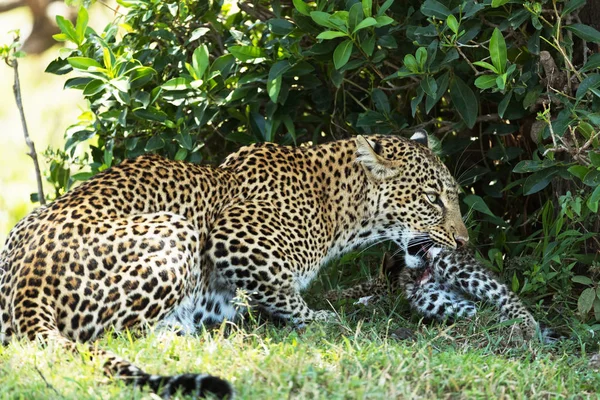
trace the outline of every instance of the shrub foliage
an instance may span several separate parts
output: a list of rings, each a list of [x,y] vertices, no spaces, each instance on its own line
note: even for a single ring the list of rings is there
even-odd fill
[[[175,0],[119,0],[120,14],[100,33],[89,28],[87,11],[82,7],[75,24],[64,18],[57,19],[62,32],[54,37],[68,44],[46,70],[55,74],[69,74],[64,87],[80,90],[90,106],[68,130],[64,149],[47,152],[53,161],[49,178],[59,195],[76,181],[84,179],[126,158],[152,151],[181,161],[216,163],[241,145],[268,140],[284,144],[315,143],[362,134],[379,133],[409,135],[418,127],[427,128],[439,154],[444,157],[464,188],[463,206],[470,216],[471,237],[486,263],[512,280],[514,291],[569,302],[585,321],[600,320],[598,205],[600,198],[600,54],[591,52],[600,44],[600,32],[581,23],[577,14],[586,0],[509,1],[505,0],[347,1],[255,0],[238,2]]]

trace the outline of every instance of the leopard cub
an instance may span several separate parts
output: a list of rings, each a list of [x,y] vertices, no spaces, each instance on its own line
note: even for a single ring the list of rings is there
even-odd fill
[[[501,321],[516,319],[520,320],[517,327],[524,339],[534,338],[539,325],[515,293],[509,290],[505,284],[501,283],[466,249],[449,250],[434,248],[429,250],[421,266],[414,268],[405,267],[404,259],[384,257],[381,272],[377,278],[340,292],[332,291],[327,294],[327,298],[331,300],[345,298],[361,298],[362,302],[374,301],[388,294],[403,294],[414,309],[426,317],[441,320],[475,316],[478,308],[472,299],[491,304],[499,310]]]

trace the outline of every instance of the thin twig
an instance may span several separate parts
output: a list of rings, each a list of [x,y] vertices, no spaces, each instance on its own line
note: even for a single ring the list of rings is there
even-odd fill
[[[40,169],[37,155],[34,144],[29,135],[23,107],[18,69],[18,63],[16,58],[12,59],[8,64],[14,69],[14,81],[13,90],[18,109],[20,114],[23,131],[26,143],[29,149],[29,153],[27,153],[32,159],[34,165],[38,190],[38,199],[41,205],[45,205],[46,203],[43,190],[41,170]]]
[[[35,369],[38,373],[48,388],[54,391],[59,397],[63,397],[59,391],[52,385],[48,382],[43,374],[40,369],[36,366],[34,366]]]
[[[351,97],[357,104],[362,107],[364,111],[369,111],[369,108],[368,108],[362,104],[362,102],[355,97],[351,92],[347,91],[343,92],[345,93]]]
[[[10,0],[0,4],[0,13],[2,13],[13,10],[13,9],[25,6],[28,4],[23,0]]]
[[[460,46],[455,46],[455,47],[459,53],[465,60],[471,68],[475,73],[475,76],[481,75],[482,73],[478,71],[475,67],[462,51],[460,48]]]

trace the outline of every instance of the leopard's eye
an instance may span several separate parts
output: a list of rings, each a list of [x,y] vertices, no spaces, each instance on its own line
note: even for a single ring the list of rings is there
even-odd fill
[[[439,197],[437,194],[431,193],[427,193],[426,195],[429,202],[433,204],[437,203],[439,199]]]

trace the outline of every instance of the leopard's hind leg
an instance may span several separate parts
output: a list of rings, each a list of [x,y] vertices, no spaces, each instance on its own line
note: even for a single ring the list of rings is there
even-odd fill
[[[62,228],[53,235],[59,239],[31,250],[23,249],[22,258],[20,253],[3,259],[3,264],[13,266],[11,284],[1,286],[4,290],[0,293],[2,321],[8,320],[7,328],[15,338],[39,339],[44,343],[55,343],[70,351],[77,351],[78,347],[75,342],[92,342],[111,326],[117,332],[158,322],[169,316],[183,300],[195,292],[202,275],[199,263],[200,238],[194,227],[183,217],[168,213],[153,213],[112,220],[99,224],[84,224]],[[225,381],[216,377],[202,374],[162,375],[149,374],[127,361],[108,352],[89,346],[88,350],[96,359],[101,359],[107,374],[133,385],[146,387],[166,397],[178,392],[203,396],[211,393],[219,398],[232,397],[232,387]]]

